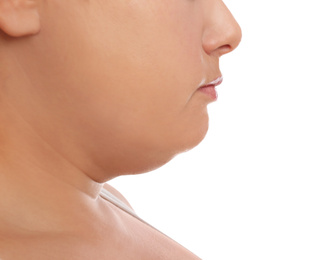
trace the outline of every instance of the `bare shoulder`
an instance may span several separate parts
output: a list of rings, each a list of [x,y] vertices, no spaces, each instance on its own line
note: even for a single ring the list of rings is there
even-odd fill
[[[132,207],[126,198],[117,190],[113,187],[107,183],[106,183],[103,185],[104,189],[105,189],[111,193],[115,196],[120,200],[123,202],[132,209]]]

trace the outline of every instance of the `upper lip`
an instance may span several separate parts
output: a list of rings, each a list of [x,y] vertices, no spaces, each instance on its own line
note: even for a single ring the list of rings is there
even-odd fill
[[[212,81],[208,83],[203,84],[201,87],[207,87],[211,86],[213,87],[217,86],[221,84],[223,80],[223,76],[222,75],[218,77]]]

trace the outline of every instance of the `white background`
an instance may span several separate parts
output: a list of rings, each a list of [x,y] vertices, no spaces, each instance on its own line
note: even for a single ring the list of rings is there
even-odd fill
[[[238,50],[221,58],[221,70],[224,76],[224,83],[218,87],[219,100],[209,105],[210,126],[208,134],[201,144],[189,152],[179,155],[169,163],[156,171],[144,175],[121,177],[109,182],[123,193],[141,217],[186,247],[205,260],[257,259],[270,260],[302,260],[315,259],[315,103],[315,63],[315,11],[311,0],[266,0],[262,1],[244,0],[229,0],[225,2],[243,29],[243,38]]]

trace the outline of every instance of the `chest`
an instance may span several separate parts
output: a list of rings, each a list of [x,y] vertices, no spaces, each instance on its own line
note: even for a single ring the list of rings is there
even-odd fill
[[[123,253],[123,259],[133,259],[137,260],[144,259],[151,259],[149,260],[161,259],[165,260],[172,259],[194,260],[199,258],[188,250],[173,240],[154,228],[131,215],[118,209],[113,207],[118,217],[117,218],[120,224],[116,224],[116,234],[111,237],[116,239],[111,241],[117,241],[115,247],[116,245],[117,252]],[[107,243],[104,240],[104,245]]]
[[[200,259],[189,251],[165,235],[150,226],[113,205],[109,205],[112,209],[110,225],[100,212],[100,217],[90,221],[90,225],[79,221],[74,224],[79,227],[86,226],[77,233],[49,234],[45,235],[41,234],[33,234],[29,236],[0,239],[0,259],[7,260],[13,259],[18,260],[39,259],[52,260],[56,259],[79,260],[93,259],[98,260],[140,260],[145,259],[156,260],[161,259],[165,260],[172,259],[193,260]],[[109,213],[107,209],[106,214]]]
[[[133,226],[132,229],[110,237],[106,236],[102,239],[97,236],[94,240],[92,234],[87,235],[87,238],[81,237],[63,237],[34,239],[9,241],[2,243],[2,251],[0,247],[0,260],[30,260],[35,259],[56,260],[54,259],[81,260],[91,259],[100,260],[148,260],[166,260],[173,259],[191,260],[200,259],[184,248],[172,240],[160,234],[145,227],[141,227]]]

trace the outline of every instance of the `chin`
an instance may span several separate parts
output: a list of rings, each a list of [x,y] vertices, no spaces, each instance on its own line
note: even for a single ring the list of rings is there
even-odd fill
[[[132,152],[124,154],[124,158],[120,158],[119,160],[112,158],[108,164],[104,165],[104,171],[111,172],[112,176],[129,175],[133,175],[146,173],[157,169],[168,163],[170,161],[176,156],[180,154],[188,151],[195,147],[203,140],[205,136],[207,131],[204,129],[200,129],[196,134],[195,130],[194,133],[190,132],[188,136],[182,136],[182,139],[177,138],[172,140],[172,141],[161,143],[157,146],[153,145],[140,150],[136,149]]]
[[[98,163],[102,168],[103,172],[111,173],[114,178],[121,175],[130,175],[146,173],[158,169],[180,154],[188,151],[197,146],[206,136],[208,129],[208,113],[204,113],[198,117],[193,117],[193,120],[184,120],[175,122],[167,127],[163,127],[154,131],[148,131],[146,135],[142,133],[141,138],[137,135],[134,139],[127,138],[122,142],[123,146],[116,150],[114,149],[110,149],[110,153],[99,151],[97,152],[98,158]],[[104,146],[107,150],[109,148],[105,145]]]
[[[184,126],[180,132],[174,135],[174,140],[175,138],[177,139],[178,151],[177,153],[185,152],[190,150],[198,145],[205,137],[208,131],[209,125],[209,120],[208,113],[203,113],[199,118],[195,116],[195,120],[186,124],[186,128]]]
[[[184,127],[177,131],[172,132],[174,133],[166,136],[162,139],[160,139],[160,145],[157,145],[156,150],[151,153],[155,154],[155,158],[159,158],[160,159],[155,161],[159,163],[156,163],[152,168],[156,169],[162,166],[168,162],[176,156],[180,154],[188,151],[194,148],[200,144],[204,139],[208,131],[209,125],[208,114],[200,121],[196,124],[190,124],[190,127]],[[161,151],[160,153],[157,151]]]

